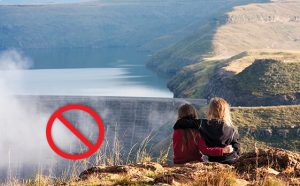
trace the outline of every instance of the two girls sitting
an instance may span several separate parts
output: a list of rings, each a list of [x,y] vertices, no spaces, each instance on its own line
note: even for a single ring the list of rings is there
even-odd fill
[[[210,162],[217,162],[227,164],[232,164],[239,158],[240,152],[239,135],[237,130],[232,123],[229,104],[223,98],[213,98],[209,104],[207,114],[207,119],[198,119],[197,111],[191,104],[183,104],[178,110],[178,119],[174,126],[173,140],[174,160],[174,164],[183,164],[189,162],[203,162],[203,155],[207,155]]]

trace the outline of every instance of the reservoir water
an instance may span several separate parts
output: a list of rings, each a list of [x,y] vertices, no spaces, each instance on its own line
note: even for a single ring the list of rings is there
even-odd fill
[[[134,49],[114,48],[104,49],[78,48],[74,49],[35,49],[3,52],[0,56],[0,66],[23,66],[17,63],[8,63],[26,61],[26,57],[32,61],[32,65],[24,70],[0,70],[0,103],[5,106],[0,107],[0,121],[2,129],[0,133],[0,153],[2,161],[0,163],[0,182],[14,178],[25,179],[33,177],[39,173],[51,176],[71,175],[78,162],[67,160],[62,158],[53,152],[47,143],[45,132],[48,119],[57,108],[67,104],[80,104],[87,105],[96,110],[104,120],[105,130],[105,146],[102,152],[110,152],[116,135],[125,140],[122,146],[126,150],[130,149],[133,145],[140,142],[151,131],[168,122],[173,123],[174,111],[183,100],[176,100],[170,99],[173,95],[166,87],[166,81],[159,78],[152,72],[145,67],[145,63],[151,56],[146,52],[138,51]],[[79,153],[75,137],[67,130],[62,125],[58,124],[54,131],[56,142],[60,142],[65,150],[76,149],[75,153]],[[70,118],[73,123],[87,124],[92,123],[86,115],[73,116],[71,112]],[[95,128],[90,129],[84,125],[83,129],[90,138]],[[95,157],[102,153],[100,152],[90,159],[93,164],[98,164]],[[78,174],[88,167],[81,166],[76,170]],[[101,158],[102,162],[109,158]]]
[[[159,78],[156,74],[145,67],[145,62],[151,57],[149,53],[142,51],[137,51],[136,48],[107,48],[103,49],[91,48],[77,48],[69,49],[61,48],[59,49],[31,49],[23,50],[22,54],[33,61],[31,68],[27,70],[23,70],[18,81],[9,83],[15,94],[22,95],[57,95],[112,96],[143,97],[173,97],[173,94],[166,88],[166,80]]]

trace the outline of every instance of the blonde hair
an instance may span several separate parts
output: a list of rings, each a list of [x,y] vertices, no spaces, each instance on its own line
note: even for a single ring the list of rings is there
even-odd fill
[[[197,119],[198,118],[198,114],[196,109],[190,104],[186,103],[182,105],[181,105],[178,110],[177,113],[177,118],[178,120],[183,118],[186,117],[190,117],[194,119]]]
[[[211,99],[209,104],[208,107],[207,116],[208,120],[216,119],[217,120],[222,121],[229,126],[233,126],[233,125],[230,112],[230,106],[227,101],[222,98],[216,97]]]

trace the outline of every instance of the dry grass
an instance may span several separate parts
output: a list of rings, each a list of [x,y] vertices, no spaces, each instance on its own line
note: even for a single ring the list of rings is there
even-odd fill
[[[284,126],[296,126],[299,124],[300,118],[300,107],[299,105],[295,105],[293,106],[282,106],[260,107],[233,107],[232,110],[232,115],[234,123],[240,127],[252,127],[257,128],[261,127]]]
[[[287,186],[290,184],[280,179],[273,176],[266,176],[256,181],[256,185],[265,186]]]
[[[250,50],[246,52],[243,52],[226,60],[227,65],[223,68],[224,70],[232,72],[236,74],[240,73],[241,72],[246,68],[252,64],[255,60],[260,59],[272,59],[280,61],[284,61],[286,63],[296,63],[300,62],[300,51],[284,50],[272,50],[268,49],[270,50]]]
[[[294,126],[298,126],[300,119],[300,105],[291,105],[287,106],[278,106],[244,107],[232,107],[231,112],[233,123],[238,127],[253,127],[257,128],[262,127],[283,126],[290,127]],[[207,107],[202,107],[199,111],[200,118],[206,118],[206,113]]]
[[[208,173],[202,177],[196,180],[191,184],[187,184],[186,186],[237,186],[239,185],[237,179],[238,181],[238,177],[236,173],[232,171],[223,171],[221,172],[212,172]]]
[[[100,185],[109,186],[127,186],[154,185],[154,182],[150,180],[148,181],[142,181],[138,179],[133,178],[127,175],[115,175],[117,176],[107,178],[106,182],[105,180],[96,176],[88,177],[90,178],[86,180],[76,181],[71,181],[63,183],[56,182],[48,178],[43,176],[43,177],[35,180],[25,181],[23,182],[16,180],[7,183],[7,185],[12,186],[18,186],[16,185],[25,186],[48,186],[53,185],[53,186],[57,185],[80,186],[96,186]],[[221,172],[209,172],[195,180],[190,183],[182,184],[176,184],[174,185],[191,186],[241,186],[250,184],[250,185],[273,186],[283,186],[289,184],[280,179],[273,176],[266,176],[252,182],[247,181],[239,178],[239,177],[235,172],[231,171],[223,171]],[[147,177],[155,179],[159,175],[154,173],[146,175]]]

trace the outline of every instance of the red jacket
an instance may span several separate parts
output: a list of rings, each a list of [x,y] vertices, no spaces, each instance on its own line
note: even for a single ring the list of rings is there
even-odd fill
[[[197,130],[194,134],[195,138],[191,136],[187,136],[187,140],[184,144],[184,135],[186,135],[185,131],[182,129],[176,129],[178,130],[174,130],[173,137],[173,144],[174,160],[174,164],[183,164],[189,162],[197,161],[199,162],[203,162],[202,155],[202,154],[210,156],[222,156],[223,154],[223,148],[211,148],[207,147],[205,141],[201,137],[199,132]]]

